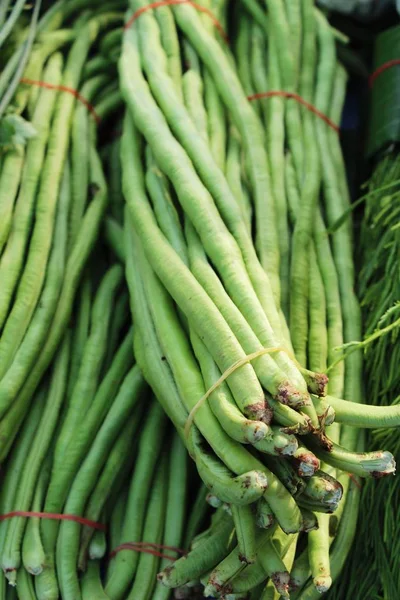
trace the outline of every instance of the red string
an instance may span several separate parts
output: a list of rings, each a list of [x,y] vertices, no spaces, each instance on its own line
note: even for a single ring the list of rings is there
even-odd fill
[[[101,120],[94,107],[89,101],[76,90],[67,86],[61,85],[57,85],[53,84],[43,81],[34,80],[26,78],[22,78],[20,82],[21,83],[29,85],[32,85],[48,89],[66,92],[71,94],[81,102],[88,110],[94,118],[97,124],[99,124]]]
[[[371,75],[369,79],[369,84],[371,88],[372,88],[375,81],[377,77],[378,77],[385,71],[393,67],[394,66],[399,66],[400,64],[400,59],[394,59],[389,61],[388,61],[376,69]]]
[[[162,558],[173,561],[177,560],[175,556],[168,555],[158,551],[161,550],[170,550],[182,555],[186,555],[186,551],[176,547],[152,543],[144,542],[138,542],[134,543],[124,543],[119,546],[112,551],[109,556],[110,559],[114,557],[117,553],[123,550],[130,550],[138,552],[146,553]]]
[[[363,488],[357,479],[354,475],[355,474],[348,473],[348,475],[351,480],[358,488],[360,490]]]
[[[137,10],[127,22],[124,27],[124,29],[128,29],[140,15],[150,10],[165,6],[178,5],[183,4],[187,4],[191,6],[200,12],[205,14],[210,17],[214,25],[226,43],[230,43],[228,37],[222,25],[215,16],[212,11],[207,8],[200,5],[190,0],[160,0],[149,4]]]
[[[305,107],[311,112],[320,118],[330,127],[336,132],[338,133],[340,129],[329,117],[317,109],[315,106],[308,102],[296,93],[283,91],[271,91],[269,92],[265,92],[257,93],[247,97],[249,101],[265,98],[276,97],[290,98],[295,100]]]
[[[94,529],[105,531],[106,527],[105,525],[82,517],[74,515],[68,514],[62,514],[42,512],[28,511],[13,511],[5,514],[0,515],[0,521],[16,517],[36,517],[45,519],[60,520],[64,520],[76,522],[80,524],[85,525]]]

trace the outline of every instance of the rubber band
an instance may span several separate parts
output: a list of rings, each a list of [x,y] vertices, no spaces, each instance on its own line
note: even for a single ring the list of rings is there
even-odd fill
[[[374,71],[369,78],[369,86],[372,88],[375,81],[382,73],[391,68],[395,66],[399,66],[400,64],[400,59],[395,59],[388,61],[383,64]]]
[[[72,521],[89,527],[98,530],[102,531],[106,531],[106,525],[75,515],[69,514],[62,514],[42,512],[28,511],[14,511],[0,515],[0,522],[11,518],[18,517],[35,517],[44,519]]]
[[[200,399],[193,407],[188,416],[184,429],[186,438],[188,438],[190,429],[197,411],[217,388],[234,372],[241,367],[247,364],[253,360],[261,356],[277,352],[285,352],[289,357],[294,358],[287,350],[286,348],[277,346],[279,347],[264,348],[250,354],[239,360],[226,370],[221,376]]]
[[[190,0],[159,0],[138,9],[130,18],[124,26],[124,30],[129,29],[132,24],[144,13],[160,7],[167,6],[186,4],[190,5],[198,11],[207,15],[212,21],[215,27],[228,45],[229,43],[229,39],[222,25],[215,16],[210,9]]]
[[[124,543],[120,545],[111,552],[108,559],[111,559],[119,552],[123,550],[129,550],[133,551],[146,553],[162,558],[173,561],[177,560],[177,557],[161,553],[160,550],[169,550],[175,552],[184,556],[187,552],[177,547],[159,544],[144,542],[139,542],[135,543],[131,542],[132,543]]]
[[[28,79],[29,78],[21,78],[20,83],[28,85],[32,85],[47,89],[60,91],[69,93],[72,95],[84,105],[95,120],[97,124],[100,124],[101,120],[100,116],[96,112],[94,106],[83,96],[76,90],[67,86],[61,85],[52,84],[44,81]]]
[[[336,132],[339,133],[340,129],[329,117],[320,111],[313,105],[296,93],[278,90],[276,91],[264,92],[258,93],[248,96],[248,101],[253,101],[259,99],[277,97],[289,98],[295,100],[321,119],[331,128]]]

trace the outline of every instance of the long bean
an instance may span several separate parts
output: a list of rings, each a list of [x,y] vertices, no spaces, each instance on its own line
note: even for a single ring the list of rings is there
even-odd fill
[[[29,510],[30,508],[37,479],[54,432],[66,389],[66,382],[70,350],[70,339],[67,335],[56,358],[51,382],[49,386],[48,395],[42,418],[31,446],[30,456],[26,461],[24,470],[21,476],[18,490],[14,501],[19,510]],[[19,569],[21,561],[21,543],[26,521],[22,519],[14,519],[9,526],[2,553],[2,568],[9,573]]]
[[[28,572],[23,569],[19,569],[17,576],[17,594],[19,599],[30,600],[35,600],[36,598],[32,576]]]
[[[255,469],[260,471],[260,463],[249,454],[240,446],[234,443],[222,432],[213,418],[207,405],[203,404],[196,413],[195,422],[199,427],[203,434],[215,451],[231,470],[239,474]],[[282,527],[289,531],[297,530],[300,525],[300,514],[295,504],[277,478],[276,479],[272,476],[271,487],[265,492],[267,501],[269,501]],[[157,330],[164,330],[164,336],[178,335],[181,326],[174,323],[176,316],[169,305],[168,312],[169,317],[162,316],[168,305],[165,300],[156,303],[154,294],[159,295],[163,290],[151,271],[147,270],[147,278],[152,277],[152,295],[148,299],[152,301],[152,310],[157,311]],[[183,370],[183,366],[190,356],[190,351],[182,352],[180,345],[184,343],[185,347],[187,343],[181,335],[180,343],[164,344],[163,348],[171,363],[172,356],[171,352],[179,352],[180,358],[174,361],[174,374],[186,375],[193,371],[193,367]],[[182,394],[184,401],[193,403],[193,398]],[[194,395],[201,398],[203,391]],[[188,389],[193,389],[193,382]],[[281,509],[285,506],[285,510]]]
[[[186,527],[183,546],[186,548],[191,544],[195,537],[198,532],[199,527],[204,519],[207,508],[206,497],[208,491],[204,484],[201,484],[198,491],[195,499],[192,505],[192,510],[189,516]]]
[[[226,118],[224,112],[224,106],[214,82],[209,72],[205,69],[204,78],[204,86],[205,104],[208,116],[208,133],[210,148],[216,163],[223,172],[225,171],[227,134],[226,127]]]
[[[121,384],[131,363],[130,353],[132,336],[129,332],[114,360],[106,376],[102,382],[95,396],[83,422],[74,432],[74,437],[67,448],[69,452],[69,461],[65,461],[65,454],[61,457],[59,469],[53,469],[49,487],[46,497],[45,510],[51,512],[61,510],[76,471],[87,449],[93,440],[99,427],[110,408],[115,396],[115,386]],[[59,524],[51,522],[42,523],[42,537],[46,555],[52,557]],[[42,579],[44,588],[49,574],[50,586],[53,586],[52,580],[51,569],[49,569],[48,576],[45,571]]]
[[[231,286],[233,281],[240,283],[241,289],[241,294],[237,298],[238,306],[246,307],[248,302],[252,302],[253,308],[249,314],[250,322],[255,323],[254,330],[259,332],[260,340],[267,346],[273,345],[276,341],[270,326],[256,299],[246,273],[243,273],[244,279],[238,276],[237,268],[234,273],[230,273],[226,272],[227,282]],[[163,122],[163,118],[154,105],[152,108],[152,117],[143,115],[138,122],[138,126],[143,129],[143,125],[156,118],[158,122],[158,132],[163,128],[166,141],[169,140],[169,152],[165,146],[165,152],[161,149],[159,135],[157,146],[153,147],[158,163],[168,170],[175,179],[177,186],[182,178],[176,180],[176,174],[183,176],[182,164],[187,161],[171,137]],[[221,261],[221,244],[218,245],[218,253],[215,254],[209,244],[211,240],[217,239],[221,240],[222,238],[229,242],[230,250],[230,257],[228,263],[224,261],[225,268],[222,272],[226,270],[226,264],[233,265],[232,260],[232,254],[238,257],[239,265],[243,263],[238,248],[232,245],[233,240],[226,236],[226,231],[221,230],[218,220],[214,219],[212,224],[210,219],[207,226],[208,234],[210,226],[214,227],[218,225],[218,231],[215,229],[215,235],[210,238],[209,235],[202,240],[208,248],[208,252],[212,254],[213,258],[217,261]],[[288,371],[300,389],[304,388],[304,382],[294,365],[285,353],[277,353],[277,359],[282,367]],[[140,111],[147,111],[152,98],[148,95],[146,105],[143,104],[143,98],[146,93],[145,88],[145,81],[143,87],[140,97],[131,90],[127,98],[135,107],[134,111],[137,115],[139,108],[138,103],[140,100]],[[157,77],[152,76],[151,81],[160,86],[158,89],[160,93],[163,88],[167,86],[169,90],[169,94],[162,93],[159,97],[160,101],[174,93],[172,88],[168,87],[168,78],[162,76],[156,67]],[[188,119],[184,128],[180,127],[180,135],[185,136],[186,144],[195,144],[200,138],[195,134],[188,136],[188,132],[194,127]],[[174,102],[173,104],[167,104],[163,107],[170,111],[172,116],[175,111],[179,111],[180,119],[174,118],[173,122],[179,125],[184,117],[184,113],[179,109],[179,103]],[[236,206],[237,210],[237,222],[246,237],[243,238],[245,244],[248,237],[245,225],[242,219],[240,210],[235,203],[229,205],[229,214],[232,214],[232,206]],[[215,166],[213,161],[208,160],[209,154],[205,146],[201,154],[197,151],[195,155],[199,161],[207,158],[208,172],[210,167],[215,173]],[[185,210],[190,211],[188,213],[192,222],[198,227],[199,223],[198,219],[193,211],[193,196],[190,205],[185,204]],[[133,43],[134,39],[133,32],[128,32],[132,37],[131,42],[126,43],[125,55],[129,51],[131,58],[130,65],[134,59]],[[175,155],[177,159],[180,154],[179,165],[180,163],[179,171],[176,167],[172,169],[172,160]],[[219,177],[218,190],[223,184],[227,189],[227,193],[231,194],[223,177]],[[152,132],[150,129],[146,128],[145,134],[148,139],[153,139]],[[275,310],[274,322],[278,323],[277,327],[280,328],[279,316]],[[216,218],[215,207],[209,206],[212,213]],[[232,294],[237,294],[238,290],[236,286],[232,288]],[[202,196],[206,202],[206,195],[203,190]],[[151,58],[150,66],[154,64],[154,58]],[[182,191],[187,193],[187,184]],[[181,202],[183,202],[182,195],[178,193]],[[249,252],[253,252],[252,245],[248,249]],[[138,80],[134,89],[138,90]],[[245,280],[248,280],[244,289],[243,285]],[[170,154],[173,147],[175,151],[174,154]],[[200,188],[195,195],[197,197],[200,192]],[[141,77],[139,70],[136,77]],[[195,182],[193,177],[192,179],[192,186]],[[260,332],[257,327],[262,327]],[[269,302],[270,307],[274,305]],[[201,215],[204,217],[204,210]],[[246,310],[242,309],[245,315]],[[253,320],[258,318],[258,322]],[[211,182],[215,180],[214,176]],[[180,185],[177,190],[181,189]],[[167,156],[169,160],[167,164]]]
[[[194,228],[187,224],[186,232],[191,270],[219,309],[247,354],[263,348],[262,345],[241,313],[232,301],[209,263]],[[281,399],[285,403],[300,406],[309,404],[307,397],[298,393],[296,389],[292,389],[288,381],[283,383],[284,374],[280,372],[271,356],[264,355],[254,361],[254,369],[264,387],[270,391],[279,400],[281,396],[280,391],[286,390]]]
[[[261,421],[256,421],[244,418],[233,399],[227,384],[223,383],[209,396],[209,404],[212,411],[222,427],[231,438],[241,443],[254,443],[270,435],[269,429],[267,425]],[[193,331],[190,337],[194,352],[201,368],[205,386],[209,389],[219,380],[221,374],[201,340]]]
[[[7,371],[3,376],[0,382],[0,416],[3,416],[15,398],[22,386],[37,355],[44,341],[56,308],[60,293],[66,264],[67,242],[67,231],[68,215],[70,204],[70,186],[69,171],[66,167],[60,190],[55,225],[54,238],[47,268],[47,272],[40,298],[40,303],[34,313],[26,334]]]
[[[287,319],[289,315],[289,260],[290,250],[287,205],[284,176],[285,171],[284,166],[285,136],[284,124],[285,112],[285,100],[278,97],[272,97],[267,100],[268,106],[266,126],[267,130],[267,143],[268,153],[271,169],[271,175],[274,194],[276,200],[277,214],[277,224],[279,240],[280,258],[281,306]],[[268,40],[268,86],[269,90],[282,90],[281,79],[279,69],[279,60],[277,42],[276,38],[278,34],[270,24]],[[266,92],[266,88],[257,91]]]
[[[256,244],[262,265],[267,267],[270,274],[272,287],[276,300],[279,300],[279,258],[277,254],[277,234],[274,216],[275,209],[266,154],[264,147],[264,138],[259,120],[247,101],[239,81],[228,58],[220,46],[204,28],[196,11],[191,6],[178,6],[173,9],[179,26],[188,37],[212,75],[221,97],[231,113],[235,124],[241,134],[249,158],[250,172],[255,201],[257,226],[256,231]]]
[[[360,315],[360,309],[354,291],[354,268],[350,236],[347,227],[342,227],[332,235],[332,247],[338,276],[344,328],[344,342],[360,339],[361,334]],[[333,225],[345,208],[343,201],[342,188],[338,185],[337,170],[335,166],[335,157],[337,153],[337,146],[333,149],[330,144],[330,136],[325,128],[318,128],[318,140],[321,158],[324,187],[324,197],[328,226]],[[346,379],[344,392],[345,396],[355,402],[360,402],[361,396],[360,378],[362,363],[362,358],[359,352],[355,352],[346,359]],[[337,106],[333,105],[330,109],[337,113]],[[333,41],[331,36],[327,41],[332,46]],[[323,154],[323,148],[328,149],[327,153]]]
[[[91,318],[91,330],[83,352],[82,362],[74,389],[69,402],[68,410],[64,419],[55,450],[55,465],[64,461],[65,453],[80,421],[86,415],[98,384],[100,374],[105,357],[109,326],[113,301],[122,280],[122,268],[117,264],[107,272],[100,285],[94,302]]]
[[[163,535],[163,545],[178,548],[182,546],[183,537],[184,531],[189,527],[185,523],[187,492],[186,487],[188,480],[188,462],[185,449],[176,432],[173,437],[170,450],[169,461],[167,493],[166,504],[165,523]],[[156,586],[154,589],[152,600],[168,600],[170,594],[169,590],[157,582]],[[170,562],[168,559],[162,559],[160,563],[160,570],[164,569]]]
[[[131,466],[135,456],[135,452],[132,452],[132,445],[136,442],[135,438],[141,412],[141,405],[136,409],[135,420],[120,434],[109,455],[99,478],[92,492],[89,500],[85,509],[85,518],[94,521],[98,521],[102,520],[102,513],[105,504],[117,486],[119,481]],[[88,557],[92,559],[103,557],[93,555],[94,545],[94,534],[105,533],[98,530],[94,531],[90,527],[85,527],[81,533],[80,540],[79,561],[78,566],[84,573]],[[128,383],[132,386],[132,380]],[[106,543],[104,539],[102,545]]]
[[[252,208],[249,202],[247,202],[247,197],[244,191],[241,173],[240,152],[241,154],[241,142],[239,134],[234,126],[231,126],[229,131],[228,142],[228,146],[226,160],[226,178],[230,188],[237,202],[240,207],[245,221],[250,232],[251,231],[252,213]]]
[[[82,600],[91,600],[92,598],[96,598],[96,600],[109,600],[109,597],[105,593],[101,580],[100,567],[99,561],[91,560],[88,564],[87,568],[82,578],[81,582]]]
[[[70,397],[74,388],[81,363],[83,353],[90,329],[90,316],[91,306],[92,284],[89,276],[85,276],[80,287],[76,301],[75,310],[74,326],[72,334],[72,353],[70,367],[68,387],[68,397]]]
[[[3,481],[0,499],[1,510],[2,514],[12,511],[14,508],[14,500],[18,490],[18,483],[24,468],[25,462],[29,455],[30,448],[40,421],[41,412],[45,402],[46,394],[46,387],[43,386],[37,393],[36,400],[32,410],[27,417],[20,434],[19,444],[15,446],[11,454],[8,464],[7,472]],[[0,547],[2,551],[11,521],[7,520],[0,523]]]
[[[107,542],[105,532],[100,530],[96,530],[90,541],[88,550],[89,560],[99,560],[105,557],[107,549]],[[104,521],[104,516],[102,520]]]
[[[239,561],[245,564],[251,564],[255,562],[256,558],[256,536],[255,525],[251,508],[248,506],[237,506],[233,504],[231,506],[233,520],[235,527],[235,532],[238,544],[239,552]]]
[[[0,304],[0,322],[3,327],[8,314],[11,299],[22,268],[23,258],[28,240],[28,233],[32,221],[36,192],[39,182],[39,176],[43,165],[52,116],[56,102],[56,94],[51,90],[42,89],[40,94],[32,121],[33,126],[37,132],[36,136],[27,143],[26,155],[20,188],[15,206],[13,221],[7,244],[1,257],[0,266],[0,274],[2,282],[2,292]],[[57,86],[61,80],[62,58],[58,53],[50,59],[43,76],[44,81]],[[8,356],[3,359],[0,373],[3,374],[13,358]]]
[[[155,13],[160,30],[161,41],[168,58],[168,72],[175,84],[176,90],[179,96],[182,97],[182,63],[181,59],[178,34],[171,9],[167,6],[163,7],[160,7]]]
[[[70,247],[74,243],[85,208],[88,197],[89,175],[89,122],[90,116],[85,105],[80,102],[76,107],[73,115],[71,129],[71,190],[72,194],[71,211],[69,217],[69,243]],[[106,74],[100,74],[85,82],[80,91],[82,95],[88,102],[92,102],[95,95],[104,85],[109,80]]]
[[[398,427],[400,422],[400,407],[396,404],[388,407],[372,406],[359,406],[354,403],[328,395],[326,398],[316,401],[321,405],[321,409],[326,410],[330,405],[334,409],[336,422],[364,429],[370,429],[382,427],[387,428]]]
[[[264,493],[268,485],[268,481],[264,473],[259,471],[250,471],[234,478],[227,468],[219,461],[213,457],[208,455],[202,448],[201,442],[194,441],[192,450],[197,467],[202,480],[220,502],[224,502],[231,503],[238,506],[245,506],[252,503],[260,498]]]
[[[177,315],[167,294],[162,287],[142,255],[140,262],[141,273],[145,283],[147,297],[161,345],[176,380],[179,391],[188,411],[192,410],[196,403],[196,399],[200,399],[206,392],[201,374],[189,345],[189,341],[180,326]],[[249,466],[250,455],[236,443],[228,437],[222,429],[209,408],[208,404],[204,403],[197,411],[194,417],[194,421],[203,435],[223,461],[235,472],[239,474],[251,470]]]
[[[294,229],[292,243],[290,314],[291,335],[296,356],[301,364],[305,367],[307,358],[308,316],[308,299],[312,291],[309,287],[308,270],[310,241],[313,227],[313,216],[317,202],[320,186],[320,168],[318,150],[315,141],[315,116],[308,112],[303,117],[305,151],[304,156],[304,177],[301,187],[301,201]],[[316,61],[316,31],[312,0],[307,0],[302,3],[304,30],[303,54],[302,59],[303,69],[301,74],[300,89],[303,97],[308,101],[313,101],[313,83]]]
[[[149,487],[153,477],[153,470],[161,452],[162,434],[165,427],[165,418],[161,408],[157,403],[153,403],[150,410],[140,439],[138,457],[130,486],[127,509],[121,534],[121,543],[132,543],[142,541],[143,524],[143,517],[150,491]],[[129,550],[121,550],[114,558],[109,567],[107,575],[105,591],[113,599],[123,598],[137,571],[138,565],[138,554]]]
[[[366,453],[357,453],[343,448],[343,447],[333,443],[330,451],[325,450],[316,446],[312,448],[316,454],[327,463],[339,469],[352,473],[361,477],[372,477],[379,478],[383,476],[393,474],[395,470],[395,463],[393,455],[387,451],[378,451]]]
[[[239,207],[235,201],[223,175],[216,165],[206,143],[195,132],[195,128],[182,110],[178,98],[172,99],[173,90],[171,83],[163,72],[162,65],[166,62],[161,51],[155,54],[157,46],[153,45],[151,54],[147,49],[148,44],[140,44],[143,49],[146,69],[152,90],[161,104],[169,124],[196,165],[202,178],[209,188],[224,219],[239,245],[243,258],[224,233],[224,238],[231,247],[230,254],[237,256],[238,264],[243,274],[241,278],[226,273],[227,281],[231,286],[235,279],[238,286],[242,279],[240,297],[236,286],[231,288],[238,305],[253,325],[257,334],[263,336],[263,343],[271,345],[272,332],[248,279],[249,275],[258,293],[263,289],[259,296],[267,316],[280,334],[280,321],[270,296],[268,303],[269,287],[268,278],[259,265]],[[199,228],[200,223],[188,212],[193,224],[197,228],[208,253],[212,255],[214,261],[219,261],[221,256],[221,244],[217,255],[212,253],[209,243]],[[147,40],[150,34],[157,42],[157,30],[152,26],[152,22],[144,19],[142,36]],[[246,306],[251,302],[253,307],[251,312],[246,313]],[[249,274],[243,270],[243,260],[245,261]],[[268,274],[273,270],[272,265],[268,265]],[[160,166],[166,162],[158,158]],[[217,235],[222,238],[222,231],[220,226],[220,231]],[[216,217],[212,226],[217,227]],[[247,279],[247,286],[242,286]]]
[[[43,569],[45,562],[45,553],[41,542],[40,529],[40,523],[41,519],[38,517],[31,517],[28,521],[25,530],[22,545],[22,562],[25,570],[33,575],[39,574]],[[44,501],[50,474],[50,466],[48,458],[40,473],[37,484],[31,507],[32,511],[43,512]]]
[[[208,132],[208,120],[203,99],[204,92],[204,88],[201,69],[197,55],[189,43],[184,40],[183,47],[187,69],[183,75],[182,80],[182,86],[184,101],[188,112],[197,130],[207,145],[209,145]]]
[[[66,157],[69,134],[69,127],[64,126],[65,122],[69,124],[74,104],[74,97],[69,94],[61,94],[57,99],[54,118],[49,139],[49,149],[43,167],[38,194],[36,210],[37,217],[32,234],[27,261],[12,309],[5,325],[0,343],[0,354],[1,362],[8,365],[12,359],[21,340],[26,331],[37,303],[42,286],[54,229],[54,217],[63,165]],[[63,79],[63,85],[76,88],[84,62],[92,41],[92,37],[95,32],[95,21],[79,36],[73,46],[66,64]]]
[[[166,413],[174,424],[179,434],[183,437],[184,428],[188,414],[178,391],[169,366],[166,360],[158,339],[139,272],[135,267],[137,263],[138,252],[132,225],[129,218],[128,210],[126,208],[126,217],[125,236],[127,251],[127,268],[126,272],[128,285],[131,293],[131,308],[136,325],[134,339],[135,356],[143,372],[146,379],[150,384]]]
[[[257,567],[258,565],[251,565],[247,566],[240,561],[240,549],[238,544],[219,564],[205,579],[207,583],[204,591],[206,595],[216,595],[221,593],[228,594],[232,592],[235,579],[239,576],[244,569],[249,570]],[[263,547],[273,534],[273,528],[258,534],[256,541],[257,553]]]
[[[123,140],[124,190],[137,232],[143,242],[148,239],[147,234],[151,232],[151,237],[158,240],[157,248],[153,242],[150,247],[146,244],[145,251],[158,275],[188,317],[199,334],[204,336],[205,332],[203,326],[205,314],[211,327],[207,327],[207,336],[204,340],[219,367],[224,370],[230,366],[237,359],[244,357],[244,353],[235,339],[219,312],[202,289],[171,248],[156,226],[143,193],[140,189],[140,179],[134,178],[139,184],[132,187],[131,182],[130,171],[138,172],[139,168],[137,150],[132,121],[128,119],[125,125]],[[240,378],[233,373],[230,383],[231,388],[235,396],[239,399],[244,392],[243,400],[260,407],[264,404],[263,395],[252,369],[247,366],[241,369]],[[144,199],[139,204],[136,200],[139,191]],[[227,351],[229,347],[232,352],[231,360],[227,359]],[[196,306],[202,306],[206,312],[199,313]],[[246,377],[246,391],[243,390],[244,376]],[[121,58],[127,57],[125,49]],[[236,385],[236,381],[240,382],[240,388]],[[224,345],[224,352],[219,351]],[[129,87],[129,79],[126,83]]]
[[[119,435],[118,446],[135,433],[140,423],[140,412],[132,412],[136,404],[140,401],[143,389],[143,380],[137,367],[133,367],[124,380],[113,404],[94,442],[73,483],[67,500],[65,504],[65,512],[73,514],[82,514],[85,504],[97,477],[117,436]],[[62,596],[68,599],[78,600],[80,596],[79,583],[76,574],[76,566],[78,558],[80,525],[74,522],[64,521],[60,526],[57,541],[57,572]]]
[[[237,19],[239,24],[235,42],[235,48],[237,72],[246,96],[251,96],[254,92],[253,84],[251,76],[251,72],[248,67],[248,58],[250,54],[251,44],[251,34],[252,30],[251,25],[251,21],[246,12],[242,11]],[[259,114],[258,105],[254,106],[254,110]]]
[[[22,169],[24,162],[24,152],[23,148],[18,148],[7,152],[2,165],[0,179],[0,196],[1,200],[0,205],[0,256],[4,246],[7,241],[11,225],[15,200],[17,195],[19,185],[22,174]]]
[[[161,542],[163,534],[165,513],[165,507],[167,496],[167,456],[162,456],[157,468],[149,500],[148,511],[144,525],[143,534],[145,541],[149,539],[153,540],[156,544]],[[153,597],[153,591],[155,584],[155,577],[158,568],[159,560],[156,556],[150,554],[142,553],[139,558],[137,572],[133,586],[126,600],[151,600]]]
[[[11,10],[10,14],[1,29],[0,38],[0,47],[1,47],[11,32],[24,8],[25,4],[24,0],[17,0]]]
[[[202,178],[207,182],[222,213],[231,230],[240,244],[243,254],[242,259],[239,249],[227,231],[225,226],[217,212],[214,204],[210,205],[210,209],[213,220],[208,219],[208,224],[199,221],[194,216],[193,209],[189,212],[190,206],[185,202],[184,206],[196,228],[200,227],[199,232],[206,246],[208,253],[214,255],[216,262],[220,260],[210,244],[209,238],[205,238],[203,232],[211,227],[215,228],[215,233],[226,245],[226,250],[236,257],[241,270],[241,278],[234,277],[238,286],[242,278],[241,289],[245,299],[250,293],[253,297],[253,305],[257,306],[258,302],[254,297],[254,293],[242,260],[251,261],[253,274],[261,284],[261,278],[264,286],[263,295],[268,294],[268,278],[261,272],[240,211],[221,172],[216,165],[206,143],[195,132],[195,128],[188,116],[182,108],[174,91],[172,83],[161,66],[166,62],[160,46],[153,46],[153,53],[146,51],[147,44],[143,45],[146,60],[145,65],[149,74],[152,90],[162,104],[163,109],[170,125],[197,166]],[[148,21],[150,15],[146,14],[141,27],[148,26],[143,31],[142,36],[151,34],[156,43],[158,34],[153,21]],[[166,155],[160,155],[160,150],[154,146],[153,150],[160,166],[165,170],[172,167],[166,161]],[[176,156],[182,166],[188,159],[183,157],[181,150],[174,143]],[[202,194],[203,202],[210,204],[211,199],[203,188]],[[258,320],[263,319],[265,328],[265,319],[258,306]],[[201,183],[192,176],[192,185]],[[165,129],[164,123],[159,122],[159,128]],[[178,194],[182,205],[185,199]],[[133,36],[134,32],[129,31],[126,35]],[[238,299],[245,306],[243,297]],[[136,124],[142,128],[142,120]],[[221,242],[218,252],[221,256]],[[227,202],[228,198],[232,198],[231,202]],[[147,138],[149,134],[143,131]],[[153,112],[153,119],[157,116]],[[163,135],[167,136],[167,129]],[[126,42],[125,47],[130,47]],[[178,181],[175,176],[176,186]],[[246,287],[242,284],[246,281]],[[256,318],[256,312],[252,318]]]
[[[232,546],[231,535],[234,528],[232,520],[225,512],[219,521],[215,526],[211,535],[199,544],[185,557],[180,558],[174,563],[159,574],[158,578],[161,583],[169,588],[176,587],[180,587],[189,582],[197,579],[203,574],[217,565],[226,555]]]

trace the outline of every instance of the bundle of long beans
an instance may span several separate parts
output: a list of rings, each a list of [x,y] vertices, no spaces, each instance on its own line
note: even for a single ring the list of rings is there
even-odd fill
[[[254,598],[287,597],[311,598],[328,590],[344,563],[354,535],[359,497],[359,476],[382,476],[395,470],[390,453],[356,454],[363,444],[356,428],[398,423],[398,410],[374,412],[353,404],[362,401],[360,353],[354,353],[343,363],[336,347],[360,337],[360,311],[354,292],[351,227],[338,229],[330,244],[326,230],[347,207],[349,200],[337,131],[347,79],[335,56],[334,35],[324,17],[316,11],[313,2],[289,3],[276,0],[261,4],[248,1],[237,8],[234,33],[236,57],[231,54],[210,16],[189,3],[151,8],[150,3],[133,0],[127,16],[120,65],[121,88],[127,107],[121,149],[123,188],[127,204],[124,220],[126,269],[135,323],[135,352],[142,371],[177,428],[203,479],[218,501],[229,505],[235,533],[224,541],[219,528],[158,577],[168,588],[203,581],[206,595],[238,599],[255,589]],[[224,26],[227,3],[202,3]],[[323,375],[329,365],[328,397]]]
[[[26,144],[15,143],[15,134],[10,135],[2,159],[0,182],[1,197],[0,264],[1,295],[0,300],[0,459],[4,460],[28,410],[35,391],[52,360],[68,325],[79,280],[98,236],[107,201],[105,180],[98,153],[96,122],[83,104],[76,99],[80,89],[87,100],[96,106],[95,117],[105,121],[118,104],[119,92],[114,78],[112,90],[102,97],[102,91],[112,79],[112,71],[87,60],[92,46],[103,31],[121,24],[121,14],[106,7],[105,11],[79,13],[83,2],[57,2],[41,19],[38,26],[39,33],[20,84],[1,124],[12,117],[30,122],[32,130]],[[18,45],[3,71],[2,77],[19,51]]]
[[[92,12],[85,2],[59,2],[39,19],[38,34],[21,80],[1,122],[2,136],[0,261],[1,293],[0,379],[2,484],[0,498],[0,597],[24,600],[70,598],[106,598],[108,587],[118,595],[119,581],[135,599],[138,589],[150,596],[157,586],[156,571],[178,555],[174,549],[182,547],[188,478],[187,453],[176,434],[167,435],[168,423],[160,405],[152,399],[134,357],[129,302],[121,265],[110,262],[98,236],[109,196],[111,200],[111,213],[116,219],[121,211],[119,156],[98,141],[119,125],[114,115],[121,104],[115,60],[115,46],[121,36],[122,16],[115,1]],[[196,503],[196,512],[186,525],[190,538],[196,533],[206,511]],[[170,596],[166,588],[156,590],[159,600]],[[12,54],[2,74],[14,61]],[[191,476],[191,486],[195,490],[198,483]],[[89,257],[95,246],[97,255]]]
[[[227,2],[223,0],[112,1],[104,3],[60,0],[26,26],[23,19],[6,35],[7,59],[0,77],[0,91],[7,87],[4,116],[0,113],[1,172],[0,225],[0,455],[3,465],[0,524],[1,597],[27,600],[160,599],[197,597],[198,593],[227,599],[318,598],[339,574],[353,541],[362,478],[378,478],[395,472],[394,457],[387,451],[364,452],[363,428],[399,426],[400,409],[362,406],[362,352],[353,352],[344,359],[339,347],[360,338],[360,310],[354,291],[352,232],[349,221],[329,238],[327,231],[350,205],[338,133],[347,77],[336,57],[334,32],[312,0]],[[203,483],[190,510],[185,496],[190,483],[192,498],[199,480],[188,476],[187,452],[192,457]],[[207,506],[216,508],[206,530],[200,531]],[[126,105],[121,121],[121,93]],[[111,258],[102,239],[115,251]]]

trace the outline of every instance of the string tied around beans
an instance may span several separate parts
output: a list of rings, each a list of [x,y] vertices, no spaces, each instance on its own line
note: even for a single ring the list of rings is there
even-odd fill
[[[369,80],[369,84],[370,88],[372,88],[374,84],[376,79],[383,73],[389,69],[393,68],[395,66],[400,66],[400,58],[398,59],[393,59],[386,62],[381,65],[370,75]]]
[[[61,520],[72,521],[100,531],[106,531],[106,527],[104,524],[76,515],[70,514],[54,513],[35,511],[22,511],[16,510],[0,515],[0,522],[6,520],[17,517],[28,518],[37,518],[55,520]]]
[[[97,125],[99,125],[101,121],[100,117],[97,113],[94,107],[79,91],[72,88],[64,85],[60,85],[52,84],[48,82],[39,80],[35,80],[27,78],[22,78],[20,81],[21,84],[35,86],[40,87],[46,89],[68,93],[72,95],[80,102],[86,107],[89,112],[93,117]]]
[[[307,101],[299,95],[293,92],[289,92],[281,90],[271,90],[273,91],[256,93],[247,97],[250,102],[260,99],[266,99],[274,97],[280,97],[289,99],[293,99],[303,106],[326,123],[328,126],[336,132],[339,133],[340,129],[331,119],[312,104]]]
[[[222,25],[211,10],[191,0],[159,0],[138,9],[128,20],[124,26],[125,30],[129,29],[136,20],[143,14],[151,10],[166,6],[183,5],[183,4],[188,5],[194,8],[199,12],[207,15],[212,21],[214,25],[226,43],[229,44],[229,39]]]
[[[178,547],[159,544],[148,542],[127,542],[123,543],[114,549],[109,555],[109,560],[113,558],[121,551],[126,550],[130,550],[135,552],[151,554],[151,555],[168,560],[173,561],[177,560],[176,556],[169,555],[162,552],[164,550],[174,552],[179,555],[185,556],[188,552]]]
[[[288,351],[285,347],[281,346],[264,348],[247,355],[230,366],[199,400],[191,410],[186,421],[184,430],[186,438],[189,438],[190,428],[196,414],[199,409],[206,401],[213,392],[233,373],[238,369],[261,356],[278,352],[284,352],[299,366],[300,366],[293,354]]]

